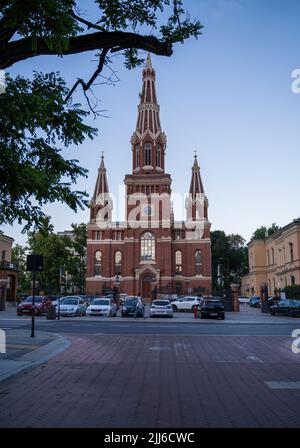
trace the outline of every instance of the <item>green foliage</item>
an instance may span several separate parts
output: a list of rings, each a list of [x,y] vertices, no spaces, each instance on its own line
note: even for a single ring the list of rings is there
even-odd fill
[[[70,14],[76,2],[73,0],[32,0],[28,1],[12,0],[3,0],[0,6],[0,13],[5,19],[5,28],[10,28],[17,29],[19,35],[26,38],[29,37],[32,39],[32,46],[37,52],[38,48],[38,38],[43,38],[49,47],[55,50],[58,54],[62,54],[64,50],[68,48],[69,38],[76,35],[81,29],[74,18]]]
[[[57,235],[54,230],[49,217],[42,218],[42,224],[38,231],[29,233],[28,246],[29,252],[43,255],[44,259],[44,268],[43,272],[37,274],[37,279],[39,282],[39,291],[43,290],[47,294],[58,294],[60,281],[59,277],[60,269],[63,268],[64,274],[63,285],[66,289],[70,288],[79,290],[80,292],[84,291],[86,267],[86,252],[87,236],[85,224],[72,224],[73,237]],[[26,262],[22,267],[21,271],[26,275]]]
[[[32,225],[38,225],[43,215],[42,208],[45,204],[57,201],[64,202],[74,211],[87,204],[88,195],[84,192],[73,191],[72,186],[80,176],[86,176],[87,170],[79,166],[77,159],[65,160],[61,154],[62,148],[73,144],[78,145],[82,143],[86,136],[92,138],[96,134],[96,130],[84,124],[83,119],[89,114],[81,109],[79,104],[72,105],[63,102],[68,91],[63,80],[58,74],[52,73],[47,74],[35,73],[32,81],[19,76],[14,81],[8,76],[6,93],[0,96],[0,126],[1,130],[0,147],[0,223],[13,223],[16,218],[20,224],[25,221],[24,231]]]
[[[19,271],[18,274],[18,292],[26,293],[30,293],[31,285],[31,281],[30,274],[26,272],[26,265],[27,247],[24,247],[19,244],[14,244],[13,248],[12,249],[12,261],[13,263],[17,263]]]
[[[293,300],[294,299],[300,300],[300,285],[289,285],[291,286],[287,286],[284,290],[286,293],[286,298],[289,299]]]
[[[278,231],[281,228],[275,223],[274,223],[269,227],[267,227],[263,226],[257,229],[256,229],[251,238],[251,242],[252,241],[259,239],[264,239],[268,236],[270,236]]]
[[[216,290],[221,287],[227,289],[230,285],[230,283],[239,283],[242,276],[248,273],[248,250],[244,238],[237,234],[226,235],[224,231],[216,231],[211,232],[212,256],[212,265],[213,289]]]

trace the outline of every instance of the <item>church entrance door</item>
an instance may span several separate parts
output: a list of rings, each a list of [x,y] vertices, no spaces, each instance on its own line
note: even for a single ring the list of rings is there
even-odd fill
[[[147,274],[142,279],[142,297],[145,298],[151,298],[152,296],[153,282],[155,281],[155,277],[151,275]]]

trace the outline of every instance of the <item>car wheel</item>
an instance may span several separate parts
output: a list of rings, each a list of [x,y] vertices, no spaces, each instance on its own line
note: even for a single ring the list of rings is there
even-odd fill
[[[178,310],[177,306],[176,305],[172,305],[173,312],[177,312]]]
[[[295,317],[295,313],[292,311],[290,311],[288,315],[290,317]]]
[[[205,317],[205,316],[202,312],[200,315],[201,320],[202,319],[206,318]]]
[[[270,310],[272,311],[270,312],[272,316],[275,316],[275,311],[274,310]]]

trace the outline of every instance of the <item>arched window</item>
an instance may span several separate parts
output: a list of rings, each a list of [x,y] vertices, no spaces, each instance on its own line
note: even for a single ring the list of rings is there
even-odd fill
[[[94,271],[94,275],[97,276],[101,276],[102,274],[102,252],[100,251],[96,251],[95,254]]]
[[[140,165],[140,146],[138,143],[135,148],[136,152],[136,167],[138,168]]]
[[[161,147],[158,143],[156,153],[156,165],[157,167],[161,167]]]
[[[182,273],[182,252],[178,250],[178,251],[175,252],[175,271],[176,275],[181,275]]]
[[[141,260],[144,261],[154,261],[155,259],[155,238],[153,234],[149,232],[147,232],[142,235],[141,240]]]
[[[147,166],[151,166],[151,157],[152,145],[150,143],[146,143],[145,146],[145,161],[144,165]]]
[[[116,251],[115,254],[114,262],[115,264],[115,275],[122,275],[122,255],[121,251]]]
[[[202,251],[200,250],[196,250],[195,255],[195,274],[198,275],[202,274]]]

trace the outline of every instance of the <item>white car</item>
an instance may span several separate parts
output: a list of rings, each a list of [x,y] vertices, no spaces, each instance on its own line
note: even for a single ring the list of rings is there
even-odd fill
[[[160,300],[154,300],[151,305],[150,308],[150,312],[149,316],[150,318],[159,317],[168,317],[173,318],[173,310],[170,301],[168,300],[158,299]]]
[[[96,298],[92,300],[91,305],[87,308],[86,313],[88,316],[95,315],[100,315],[110,317],[115,317],[117,313],[117,309],[116,305],[111,298]]]
[[[194,307],[198,307],[202,302],[203,301],[201,298],[192,296],[186,296],[171,302],[171,304],[174,312],[179,311],[193,311]]]
[[[86,314],[86,305],[83,299],[79,297],[73,296],[68,296],[70,297],[65,297],[61,302],[59,308],[57,305],[56,308],[56,314],[60,313],[61,316],[85,316]]]

